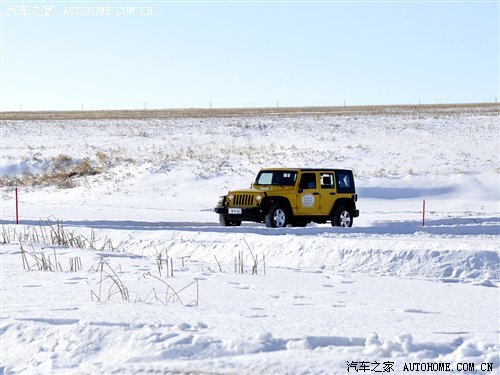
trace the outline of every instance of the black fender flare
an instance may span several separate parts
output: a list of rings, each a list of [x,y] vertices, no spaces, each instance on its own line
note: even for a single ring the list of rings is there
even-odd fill
[[[266,196],[262,201],[261,205],[260,206],[263,213],[263,215],[265,215],[271,206],[272,204],[277,203],[283,206],[291,218],[293,215],[293,211],[290,202],[287,198],[279,196]]]
[[[330,217],[332,217],[341,206],[347,206],[354,214],[354,212],[356,208],[355,204],[353,200],[348,198],[341,198],[336,200],[332,208],[330,213]]]

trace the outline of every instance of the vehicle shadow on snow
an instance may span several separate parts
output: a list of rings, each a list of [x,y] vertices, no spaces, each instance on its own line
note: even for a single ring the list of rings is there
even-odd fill
[[[392,200],[393,199],[406,199],[435,196],[453,193],[457,189],[452,186],[444,186],[446,187],[432,188],[402,188],[380,187],[358,187],[357,190],[358,196],[363,198],[386,199]]]
[[[64,225],[72,227],[85,227],[99,229],[128,230],[141,231],[174,231],[220,233],[234,233],[268,235],[299,235],[340,234],[388,234],[405,235],[420,232],[439,235],[500,235],[500,217],[491,217],[485,218],[471,217],[469,218],[451,218],[432,220],[428,220],[423,227],[419,221],[384,221],[376,222],[371,226],[346,228],[334,227],[327,225],[310,225],[304,228],[297,228],[289,227],[280,229],[266,228],[263,224],[251,223],[244,223],[239,227],[223,227],[214,222],[161,222],[94,220],[73,221],[71,220],[63,221]],[[44,225],[44,221],[34,220],[22,220],[20,224],[36,226]],[[14,224],[14,221],[0,220],[0,224]]]

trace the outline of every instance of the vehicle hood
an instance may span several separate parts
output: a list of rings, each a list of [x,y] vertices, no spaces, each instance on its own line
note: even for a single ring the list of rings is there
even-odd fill
[[[281,192],[292,191],[294,187],[290,186],[284,186],[286,187],[277,186],[259,186],[249,189],[243,189],[233,190],[229,191],[229,193],[236,194],[240,193],[241,194],[251,194],[264,193],[270,191],[277,191]]]

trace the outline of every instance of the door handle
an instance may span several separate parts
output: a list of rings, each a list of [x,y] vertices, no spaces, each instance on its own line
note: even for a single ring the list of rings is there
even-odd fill
[[[319,195],[319,192],[313,192],[313,195]]]
[[[330,192],[329,195],[335,195],[337,193],[333,192]]]

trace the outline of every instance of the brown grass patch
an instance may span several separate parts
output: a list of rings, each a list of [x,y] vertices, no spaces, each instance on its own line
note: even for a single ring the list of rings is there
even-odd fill
[[[38,174],[23,173],[22,177],[12,176],[4,176],[0,177],[0,186],[55,186],[59,188],[73,188],[76,184],[75,179],[80,177],[97,175],[102,172],[102,168],[94,163],[88,158],[79,161],[72,159],[69,155],[61,154],[51,159],[51,165],[44,173]]]
[[[227,117],[280,116],[352,116],[375,115],[396,115],[419,114],[447,115],[455,113],[471,112],[486,114],[500,114],[500,103],[465,103],[462,104],[389,105],[341,106],[284,107],[280,108],[218,108],[214,109],[202,108],[143,110],[110,110],[88,111],[43,111],[21,112],[0,112],[0,120],[59,120],[82,119],[137,119],[160,118],[214,118]]]

